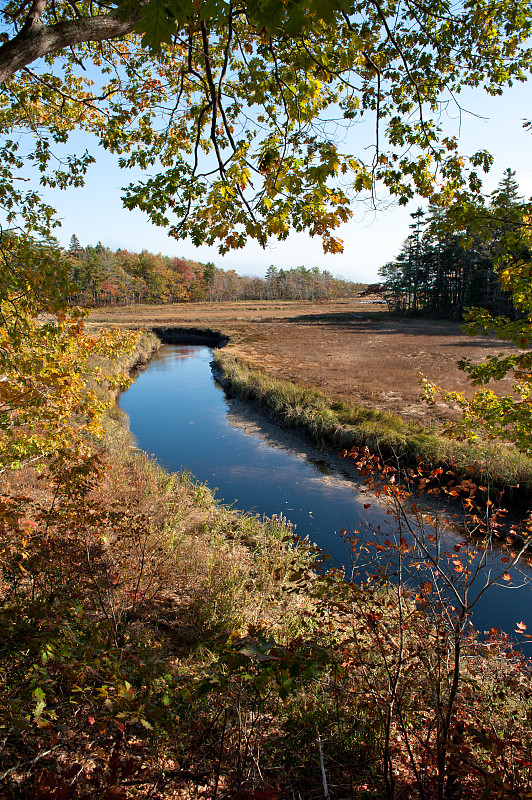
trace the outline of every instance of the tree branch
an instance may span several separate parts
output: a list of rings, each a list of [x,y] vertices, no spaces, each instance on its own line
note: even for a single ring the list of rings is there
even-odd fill
[[[47,0],[34,0],[29,11],[23,26],[22,30],[26,31],[29,29],[34,29],[42,25],[42,15],[45,9],[46,3]]]
[[[0,47],[0,83],[4,82],[21,69],[37,59],[70,46],[91,41],[97,42],[122,37],[132,32],[136,23],[140,17],[140,13],[132,16],[126,20],[121,20],[116,14],[102,15],[63,22],[49,26],[43,25],[40,16],[44,3],[37,0],[32,6],[22,29],[15,37]]]

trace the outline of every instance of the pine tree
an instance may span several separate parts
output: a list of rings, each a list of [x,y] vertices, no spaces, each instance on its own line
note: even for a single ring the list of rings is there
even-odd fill
[[[515,177],[515,171],[507,168],[497,188],[492,194],[490,208],[493,217],[491,234],[490,253],[492,261],[502,267],[514,269],[520,264],[530,262],[532,258],[530,250],[522,235],[526,229],[524,216],[525,212],[523,196],[519,194],[519,187]],[[499,285],[495,285],[495,279],[492,275],[490,290],[490,301],[487,305],[498,313],[512,314],[509,295],[501,292]]]
[[[68,252],[72,254],[77,254],[82,250],[81,245],[78,238],[75,234],[70,238],[69,248]]]
[[[270,265],[266,271],[265,278],[266,286],[269,299],[277,298],[277,278],[278,276],[277,269],[274,265]]]
[[[503,177],[499,182],[498,187],[492,194],[492,208],[497,209],[509,209],[512,207],[522,205],[524,198],[519,193],[519,186],[515,178],[516,172],[508,167],[505,171]]]

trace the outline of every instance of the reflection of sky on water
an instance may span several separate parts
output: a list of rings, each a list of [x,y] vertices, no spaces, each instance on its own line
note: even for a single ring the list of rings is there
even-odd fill
[[[213,378],[210,366],[212,350],[199,346],[164,346],[146,370],[140,373],[132,387],[121,397],[120,405],[129,416],[131,428],[140,448],[154,455],[165,468],[175,471],[187,468],[200,482],[206,482],[223,502],[243,510],[269,516],[282,514],[293,523],[299,536],[308,537],[331,555],[333,565],[350,565],[351,549],[338,533],[343,529],[360,528],[362,539],[368,523],[381,526],[383,538],[392,533],[395,524],[381,503],[361,493],[362,486],[353,482],[322,453],[303,440],[298,442],[299,452],[291,442],[286,446],[274,425],[252,419],[242,404],[230,402]],[[529,588],[508,588],[492,589],[479,601],[474,621],[482,630],[494,626],[511,632],[517,621],[524,621],[532,632],[531,592]],[[451,546],[461,541],[457,533],[445,532],[445,543]],[[489,557],[496,569],[500,564],[500,554],[496,552]],[[364,510],[363,503],[371,503],[370,508]]]

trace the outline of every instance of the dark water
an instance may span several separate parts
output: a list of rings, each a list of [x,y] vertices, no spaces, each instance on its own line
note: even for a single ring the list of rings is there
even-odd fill
[[[282,437],[276,427],[252,414],[242,402],[227,400],[211,371],[212,350],[199,346],[165,345],[121,398],[120,405],[130,418],[130,426],[140,448],[155,456],[164,467],[173,471],[188,470],[201,482],[206,482],[220,500],[242,510],[268,516],[281,515],[290,521],[301,538],[307,537],[331,555],[331,565],[351,567],[351,549],[339,532],[360,529],[359,541],[370,527],[380,526],[385,535],[394,531],[395,524],[383,505],[364,493],[362,485],[352,480],[336,462],[298,437]],[[511,584],[491,587],[474,608],[473,622],[480,631],[495,627],[512,633],[517,622],[523,621],[532,633],[532,590],[515,577]],[[493,553],[475,585],[479,590],[490,573],[501,570],[500,553]],[[456,533],[446,532],[447,544],[459,546],[461,539]]]

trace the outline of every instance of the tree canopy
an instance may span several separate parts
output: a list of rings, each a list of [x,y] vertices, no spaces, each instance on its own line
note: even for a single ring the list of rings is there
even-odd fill
[[[218,243],[221,253],[244,245],[251,237],[264,245],[272,236],[283,240],[293,230],[320,237],[327,252],[343,249],[335,230],[351,216],[354,201],[370,198],[383,186],[402,204],[417,195],[451,211],[445,218],[460,226],[472,211],[479,221],[470,235],[500,224],[481,195],[482,183],[477,171],[488,170],[492,159],[482,148],[467,158],[459,152],[457,140],[443,129],[442,115],[447,103],[459,103],[461,89],[481,86],[488,94],[500,94],[506,85],[527,79],[532,62],[532,8],[526,0],[472,0],[455,4],[445,0],[367,0],[350,4],[341,0],[250,0],[243,3],[181,0],[135,0],[80,2],[73,0],[8,1],[1,6],[5,28],[0,44],[0,214],[5,267],[1,274],[2,336],[11,348],[24,329],[31,340],[35,313],[49,313],[60,326],[68,288],[61,259],[42,247],[58,222],[36,186],[66,189],[80,187],[94,156],[90,151],[69,153],[68,134],[77,129],[92,133],[120,162],[141,176],[124,189],[124,205],[142,210],[177,238],[189,237],[195,245]],[[505,221],[498,264],[507,287],[528,296],[526,272],[512,239],[522,239],[527,212],[516,223]],[[347,132],[359,122],[369,145],[354,152]],[[75,312],[70,312],[72,331],[78,330]]]
[[[73,285],[73,292],[68,298],[69,306],[89,307],[111,305],[176,303],[196,301],[259,300],[274,299],[297,300],[311,300],[341,297],[353,297],[365,286],[332,275],[327,271],[320,271],[318,267],[308,268],[301,266],[287,270],[270,266],[264,279],[257,276],[238,275],[235,271],[218,268],[211,262],[206,264],[188,259],[164,256],[143,250],[140,254],[121,249],[115,252],[99,243],[95,246],[82,247],[77,237],[73,235],[68,253],[70,264],[70,281]]]
[[[11,223],[21,212],[26,226],[47,232],[54,213],[31,188],[27,193],[15,179],[28,163],[39,168],[41,185],[66,187],[80,185],[93,156],[87,152],[54,160],[53,147],[64,143],[74,127],[94,132],[124,167],[140,167],[146,176],[126,188],[124,201],[127,207],[143,209],[154,223],[166,226],[175,237],[189,236],[195,244],[219,242],[221,251],[243,246],[250,236],[263,244],[272,236],[284,239],[292,229],[321,237],[326,251],[338,251],[343,245],[332,233],[350,217],[352,200],[382,184],[403,203],[416,194],[443,203],[480,185],[476,169],[488,169],[491,157],[481,149],[466,160],[439,123],[443,104],[455,101],[462,87],[482,85],[489,94],[500,94],[504,85],[526,79],[530,69],[532,12],[526,0],[479,0],[456,4],[443,0],[413,1],[273,0],[236,3],[187,0],[137,0],[82,2],[75,0],[36,0],[31,4],[5,1],[2,14],[7,29],[0,51],[2,146],[0,153],[2,184],[1,204]],[[371,147],[355,154],[341,144],[349,127],[367,118]],[[33,137],[20,138],[20,131],[29,131]]]

